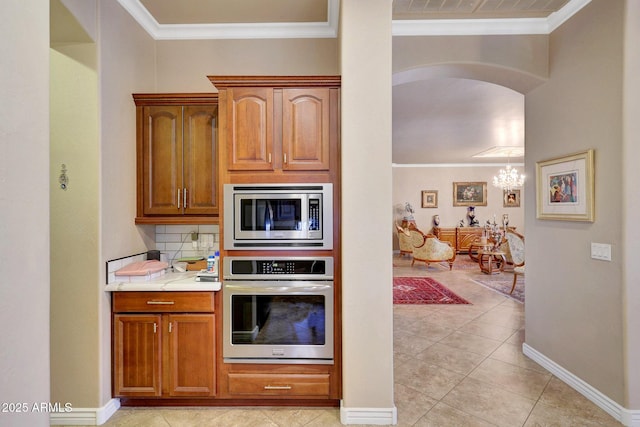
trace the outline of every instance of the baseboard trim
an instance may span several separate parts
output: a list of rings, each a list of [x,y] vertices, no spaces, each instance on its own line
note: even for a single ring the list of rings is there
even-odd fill
[[[631,410],[623,407],[581,379],[530,346],[525,343],[523,345],[523,353],[549,371],[554,375],[588,399],[624,425],[632,427],[640,427],[640,410]]]
[[[72,408],[71,412],[63,413],[52,413],[50,416],[50,425],[103,425],[120,407],[120,400],[116,398],[113,398],[100,408]]]
[[[340,414],[340,420],[342,424],[347,425],[397,425],[397,409],[395,406],[391,408],[350,408],[344,407],[341,401]]]

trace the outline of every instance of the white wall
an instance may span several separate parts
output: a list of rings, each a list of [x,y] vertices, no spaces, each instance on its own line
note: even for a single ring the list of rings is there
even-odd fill
[[[54,401],[69,402],[78,407],[94,407],[99,398],[95,370],[99,362],[99,332],[98,311],[92,301],[97,301],[101,289],[97,285],[100,265],[96,262],[99,252],[98,159],[98,96],[97,73],[95,68],[96,45],[86,44],[67,44],[51,50],[51,182],[50,209],[51,229],[51,367],[52,397]],[[62,190],[58,181],[63,163],[66,167],[68,180],[67,188]]]
[[[630,254],[638,252],[637,237],[633,248],[623,246],[623,206],[626,197],[637,198],[636,194],[624,195],[623,188],[622,114],[623,74],[623,3],[606,0],[594,0],[550,35],[550,80],[525,96],[526,172],[533,177],[536,162],[585,150],[591,148],[595,150],[595,222],[585,222],[536,220],[536,205],[530,202],[525,209],[527,237],[526,344],[583,380],[619,404],[625,402],[624,331],[627,326],[630,333],[638,333],[638,325],[624,325],[622,312],[624,305],[623,266],[625,250]],[[612,244],[612,262],[590,259],[591,242]],[[535,200],[535,186],[526,188],[526,200]]]
[[[0,425],[13,426],[49,426],[49,414],[31,411],[31,404],[50,401],[49,379],[49,159],[49,2],[45,0],[24,0],[3,3],[3,23],[0,27],[0,124],[0,149],[2,156],[0,163],[0,268],[2,279],[0,286],[0,324],[3,325],[0,349],[0,403],[25,402],[28,406],[28,412],[0,412]]]
[[[623,184],[621,193],[627,195],[623,199],[623,225],[624,231],[623,256],[625,290],[624,295],[625,304],[623,311],[626,324],[625,333],[626,402],[624,407],[634,409],[640,408],[640,364],[636,362],[640,359],[640,334],[637,329],[640,324],[640,264],[636,259],[638,251],[640,231],[640,223],[637,219],[637,212],[640,212],[640,194],[635,187],[640,181],[640,169],[637,162],[640,157],[640,89],[640,50],[637,45],[640,35],[640,2],[633,0],[626,0],[626,7],[624,46],[624,81],[623,152],[622,156]]]
[[[155,43],[151,38],[116,1],[102,1],[98,3],[99,34],[100,124],[100,181],[99,185],[100,201],[100,256],[98,260],[100,272],[96,285],[102,289],[106,279],[105,264],[107,260],[142,252],[153,247],[154,226],[135,226],[134,221],[136,210],[136,138],[135,105],[130,94],[155,91]],[[102,291],[96,304],[100,314],[100,363],[96,376],[100,381],[100,401],[95,404],[102,407],[111,397],[111,318],[110,295]]]
[[[386,230],[392,220],[389,205],[392,195],[391,154],[391,0],[386,0],[342,0],[341,7],[342,132],[341,137],[342,186],[342,217],[343,359],[343,422],[349,422],[350,415],[370,407],[388,423],[395,414],[393,399],[393,364],[392,259],[389,251],[392,241],[389,234],[371,230]]]

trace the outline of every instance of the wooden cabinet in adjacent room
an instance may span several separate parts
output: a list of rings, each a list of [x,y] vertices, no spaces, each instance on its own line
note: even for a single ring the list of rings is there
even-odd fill
[[[440,240],[450,243],[457,253],[468,252],[470,245],[482,236],[484,231],[483,227],[433,227],[433,234]]]
[[[226,129],[221,136],[223,145],[226,150],[225,162],[227,171],[260,171],[284,173],[291,171],[327,171],[338,167],[332,146],[337,149],[340,77],[221,77],[210,76],[210,81],[220,90],[220,103],[226,105],[221,119]]]
[[[212,292],[121,292],[113,294],[113,392],[116,397],[209,397],[216,395],[215,331],[214,298]]]
[[[211,223],[218,214],[218,198],[217,194],[218,174],[216,134],[218,109],[217,102],[217,94],[133,94],[137,111],[137,210],[136,223]]]

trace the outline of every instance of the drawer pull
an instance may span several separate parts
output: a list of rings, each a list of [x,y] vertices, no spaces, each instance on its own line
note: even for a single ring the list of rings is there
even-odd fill
[[[176,303],[173,301],[147,301],[147,305],[173,305]]]
[[[292,386],[288,385],[281,386],[267,385],[263,387],[266,390],[291,390],[292,388]]]

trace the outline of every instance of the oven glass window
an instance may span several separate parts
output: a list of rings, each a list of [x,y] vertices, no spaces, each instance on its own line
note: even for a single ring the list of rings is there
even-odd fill
[[[240,202],[241,218],[240,225],[242,231],[298,230],[302,229],[301,219],[302,215],[302,199],[242,199]]]
[[[231,300],[232,310],[232,344],[247,344],[306,345],[325,345],[325,298],[321,295],[233,295]]]

